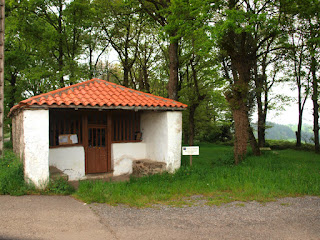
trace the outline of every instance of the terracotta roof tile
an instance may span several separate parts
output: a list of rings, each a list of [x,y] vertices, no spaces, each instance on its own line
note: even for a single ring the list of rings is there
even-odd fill
[[[109,107],[116,106],[157,107],[178,108],[182,109],[188,107],[185,104],[169,99],[131,89],[99,79],[93,79],[91,80],[66,87],[33,97],[22,101],[11,109],[10,113],[15,110],[23,106],[42,105],[67,105],[98,106],[102,107],[105,106]]]

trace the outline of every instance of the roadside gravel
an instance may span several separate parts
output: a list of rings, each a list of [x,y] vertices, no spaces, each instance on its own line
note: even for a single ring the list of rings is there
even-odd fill
[[[80,240],[85,239],[91,240],[136,239],[140,240],[151,239],[243,239],[273,240],[286,239],[316,240],[320,239],[320,197],[314,197],[286,198],[264,204],[253,202],[235,202],[219,206],[206,206],[202,200],[193,199],[198,205],[180,208],[161,205],[157,205],[153,208],[138,209],[125,206],[111,206],[104,204],[85,204],[70,197],[62,196],[24,196],[18,197],[0,196],[0,239],[13,240],[54,239]]]
[[[193,239],[284,239],[297,239],[301,240],[314,239],[320,239],[320,197],[310,197],[288,198],[280,199],[275,202],[271,202],[264,204],[256,202],[235,202],[219,206],[206,206],[200,202],[200,206],[195,206],[179,208],[161,205],[153,208],[138,209],[125,206],[111,206],[104,204],[89,204],[90,208],[101,218],[101,222],[111,231],[117,239]]]

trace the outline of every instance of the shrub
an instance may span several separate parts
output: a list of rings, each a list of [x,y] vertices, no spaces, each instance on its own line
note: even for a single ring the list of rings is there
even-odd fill
[[[12,141],[6,141],[8,142],[4,142],[4,148],[7,149],[13,149],[13,145]]]
[[[283,140],[267,140],[266,143],[266,147],[269,147],[274,150],[283,150],[288,149],[301,150],[310,151],[314,150],[314,146],[311,144],[302,144],[301,147],[297,148],[296,146],[296,142],[294,142]]]
[[[27,186],[25,183],[24,179],[23,166],[22,162],[18,159],[12,151],[6,150],[2,158],[0,158],[0,194],[21,195],[25,194],[27,190]]]

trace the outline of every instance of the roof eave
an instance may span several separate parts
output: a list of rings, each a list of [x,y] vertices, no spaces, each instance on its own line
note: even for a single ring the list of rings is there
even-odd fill
[[[58,109],[56,108],[63,109],[74,109],[76,110],[81,109],[85,109],[106,110],[133,110],[137,111],[142,110],[152,110],[157,111],[155,110],[162,111],[181,111],[186,110],[186,107],[175,107],[147,106],[97,106],[93,106],[89,105],[85,106],[81,105],[58,105],[54,104],[52,105],[48,105],[42,104],[44,105],[35,105],[23,106],[24,109]],[[13,113],[9,114],[12,115],[12,114]]]

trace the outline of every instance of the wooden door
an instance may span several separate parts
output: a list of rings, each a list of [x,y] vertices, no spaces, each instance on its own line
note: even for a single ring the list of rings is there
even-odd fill
[[[88,125],[88,136],[87,159],[87,173],[104,173],[109,171],[110,170],[108,164],[108,155],[107,126],[103,125]]]
[[[111,114],[108,112],[88,111],[83,116],[82,122],[83,126],[83,140],[85,152],[85,170],[86,174],[101,173],[112,172],[111,165]]]

